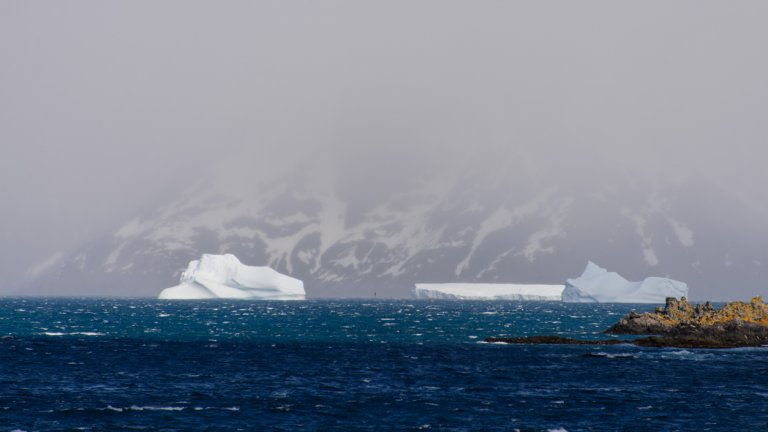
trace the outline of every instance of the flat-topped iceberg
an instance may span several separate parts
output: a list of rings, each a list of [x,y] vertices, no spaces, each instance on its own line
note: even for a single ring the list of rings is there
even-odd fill
[[[564,285],[516,284],[466,283],[453,283],[431,284],[421,283],[415,285],[413,296],[418,299],[442,299],[465,300],[506,300],[529,301],[560,301]]]
[[[666,278],[656,277],[649,277],[639,282],[628,281],[614,272],[609,272],[605,269],[598,266],[590,261],[580,277],[567,280],[562,295],[562,302],[599,303],[665,303],[666,297],[688,297],[688,288],[686,283]]]
[[[238,299],[283,300],[304,300],[306,296],[302,281],[280,273],[268,267],[248,266],[241,263],[234,255],[228,254],[223,255],[205,254],[199,260],[192,260],[181,276],[179,285],[165,289],[159,294],[158,299],[213,299],[217,298]]]

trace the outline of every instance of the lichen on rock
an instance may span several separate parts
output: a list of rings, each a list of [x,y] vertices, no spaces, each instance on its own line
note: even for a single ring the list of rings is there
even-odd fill
[[[521,344],[572,344],[609,345],[626,343],[644,347],[724,348],[730,348],[756,346],[768,346],[768,305],[763,302],[761,297],[755,297],[748,303],[737,301],[728,303],[718,310],[708,302],[703,305],[692,306],[684,296],[679,299],[668,297],[664,308],[657,308],[655,312],[638,314],[632,310],[604,333],[613,334],[654,335],[648,337],[625,340],[612,339],[608,340],[584,341],[552,336],[538,336],[507,338],[485,338],[486,342]]]
[[[719,309],[714,308],[708,301],[703,305],[697,304],[694,308],[683,296],[681,299],[667,298],[664,308],[658,308],[655,312],[639,314],[631,311],[605,332],[611,334],[652,334],[686,339],[694,343],[704,343],[725,346],[754,346],[768,343],[768,304],[764,303],[761,297],[753,297],[749,303],[739,301],[729,302]]]

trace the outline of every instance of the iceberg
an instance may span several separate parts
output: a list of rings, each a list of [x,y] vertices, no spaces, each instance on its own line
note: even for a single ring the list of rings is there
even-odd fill
[[[413,296],[418,299],[441,299],[464,300],[505,300],[528,301],[560,301],[564,285],[523,284],[503,284],[481,283],[448,283],[436,284],[420,283],[415,285]]]
[[[686,283],[666,278],[656,277],[649,277],[639,282],[631,282],[614,272],[609,272],[590,261],[580,277],[567,280],[562,295],[562,302],[595,303],[664,303],[667,297],[688,297],[688,288]]]
[[[214,299],[218,298],[235,299],[283,300],[304,300],[306,296],[302,281],[280,273],[268,267],[248,266],[241,263],[234,255],[228,254],[221,255],[203,254],[200,259],[191,261],[181,276],[179,285],[164,289],[159,295],[158,299]]]

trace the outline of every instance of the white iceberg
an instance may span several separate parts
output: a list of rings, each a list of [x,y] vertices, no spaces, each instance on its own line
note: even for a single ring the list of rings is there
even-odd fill
[[[505,300],[528,301],[560,301],[564,285],[516,284],[468,283],[450,283],[434,284],[420,283],[415,285],[413,296],[418,299],[441,299],[464,300]]]
[[[268,267],[247,266],[242,264],[234,255],[228,254],[222,255],[204,254],[200,259],[191,261],[181,276],[179,285],[165,289],[159,294],[158,299],[214,299],[218,298],[237,299],[283,300],[304,300],[306,296],[302,281],[280,273]]]
[[[567,280],[562,295],[562,302],[593,303],[664,303],[667,297],[674,297],[679,298],[688,295],[688,288],[686,283],[666,278],[654,277],[649,277],[639,282],[630,282],[614,272],[609,272],[605,269],[598,266],[590,261],[580,277]]]

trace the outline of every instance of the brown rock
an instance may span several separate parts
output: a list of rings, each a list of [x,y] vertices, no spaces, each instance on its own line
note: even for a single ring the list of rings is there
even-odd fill
[[[692,307],[684,297],[679,300],[672,298],[667,298],[665,307],[654,312],[639,314],[631,312],[623,317],[613,326],[605,332],[612,334],[654,334],[671,337],[661,342],[656,338],[648,338],[638,341],[645,346],[662,346],[653,344],[674,343],[678,346],[722,347],[743,346],[754,346],[768,343],[768,305],[764,303],[760,297],[755,297],[748,303],[736,301],[728,303],[718,310],[709,303]]]
[[[763,302],[761,297],[755,297],[748,303],[735,301],[728,303],[719,310],[715,309],[709,302],[692,307],[684,296],[680,299],[667,298],[665,308],[657,308],[655,312],[639,314],[632,310],[605,332],[612,334],[636,334],[659,335],[631,340],[606,340],[588,341],[565,338],[558,336],[536,336],[512,338],[486,338],[485,342],[499,342],[515,344],[566,344],[589,345],[610,345],[628,343],[646,347],[722,348],[768,345],[768,305]]]

